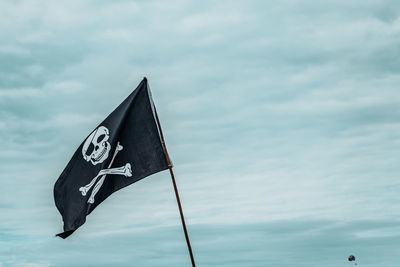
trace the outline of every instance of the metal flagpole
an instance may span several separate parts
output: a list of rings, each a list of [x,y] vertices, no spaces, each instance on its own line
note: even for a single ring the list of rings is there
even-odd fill
[[[160,134],[162,146],[166,157],[169,169],[173,184],[176,198],[178,205],[182,224],[187,244],[191,260],[192,266],[195,267],[195,263],[191,247],[187,230],[181,205],[177,187],[176,184],[173,171],[172,168],[173,167],[170,160],[166,147],[161,127],[157,113],[155,106],[153,104],[156,121],[157,122]]]

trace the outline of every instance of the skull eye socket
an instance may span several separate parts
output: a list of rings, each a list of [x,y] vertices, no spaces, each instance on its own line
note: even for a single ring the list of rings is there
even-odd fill
[[[97,139],[97,143],[99,143],[105,138],[105,134],[101,134]]]
[[[90,143],[89,147],[87,149],[85,154],[88,156],[89,156],[93,153],[94,147],[93,143]]]

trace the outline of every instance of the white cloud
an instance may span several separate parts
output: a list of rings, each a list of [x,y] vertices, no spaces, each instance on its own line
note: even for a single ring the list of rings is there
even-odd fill
[[[43,94],[42,90],[35,88],[30,88],[16,89],[2,88],[0,91],[0,96],[2,96],[4,102],[4,98],[19,98],[24,97],[22,98],[31,97],[43,96]]]
[[[50,264],[40,263],[29,263],[23,262],[19,262],[15,264],[16,266],[27,267],[47,267],[51,266]]]
[[[179,266],[186,258],[179,217],[168,173],[157,174],[113,195],[89,216],[86,224],[69,240],[48,239],[61,228],[61,220],[52,201],[52,186],[80,141],[129,94],[143,76],[147,75],[159,111],[169,150],[175,166],[176,177],[189,230],[194,232],[193,246],[203,265],[232,266],[238,262],[289,266],[302,262],[307,265],[338,266],[344,262],[337,260],[351,249],[359,248],[364,258],[373,263],[376,248],[368,245],[383,239],[382,251],[394,262],[399,261],[398,254],[389,252],[396,246],[395,226],[382,229],[371,223],[379,217],[379,224],[397,223],[399,209],[397,156],[400,146],[397,135],[399,128],[398,59],[399,21],[397,4],[392,1],[370,1],[358,2],[281,1],[271,2],[250,1],[241,3],[204,1],[200,4],[186,1],[107,2],[73,1],[66,4],[55,2],[2,1],[0,5],[3,15],[0,19],[0,104],[0,136],[4,143],[0,152],[2,175],[0,193],[0,261],[8,263],[56,265],[66,259],[78,266],[97,258],[99,264],[123,264],[123,260],[138,260],[140,266]],[[316,263],[313,254],[326,255],[325,247],[335,247],[330,254]],[[110,250],[120,256],[120,263],[105,256]],[[169,249],[171,244],[182,249],[174,255]],[[89,241],[95,241],[102,249],[94,249]],[[247,245],[253,252],[240,253]],[[156,247],[157,257],[147,249]],[[166,240],[157,243],[163,234]],[[136,240],[128,250],[131,239]]]

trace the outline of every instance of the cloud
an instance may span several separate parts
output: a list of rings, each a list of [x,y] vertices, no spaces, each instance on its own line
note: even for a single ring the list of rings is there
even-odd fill
[[[190,232],[192,244],[198,265],[217,266],[229,266],[240,263],[255,266],[271,265],[288,266],[300,265],[309,266],[337,266],[346,264],[348,255],[355,254],[359,265],[372,266],[380,265],[395,266],[391,263],[399,259],[387,245],[394,247],[399,240],[398,231],[398,222],[379,220],[358,220],[350,222],[342,222],[326,220],[279,220],[261,224],[195,224],[190,227]],[[19,244],[19,250],[10,250],[8,256],[13,255],[17,260],[3,260],[6,255],[2,253],[0,258],[10,266],[16,266],[21,263],[27,258],[39,266],[80,266],[84,263],[100,266],[114,265],[121,266],[129,266],[133,262],[141,266],[170,266],[172,262],[176,267],[190,264],[180,226],[142,226],[133,224],[130,228],[111,232],[100,231],[94,235],[88,235],[81,232],[67,240],[51,239],[32,240],[29,244]],[[0,251],[4,252],[7,248],[3,246]],[[53,253],[43,253],[48,251],[53,251]],[[58,250],[53,249],[58,246]]]
[[[0,153],[2,176],[0,194],[0,232],[4,238],[0,257],[5,266],[28,264],[63,266],[62,260],[69,260],[70,266],[83,266],[89,263],[122,265],[135,259],[140,266],[167,265],[186,265],[188,260],[179,225],[180,221],[168,173],[157,174],[113,195],[90,215],[85,226],[66,242],[48,238],[61,229],[61,221],[52,201],[52,186],[80,142],[132,91],[144,75],[148,77],[173,162],[189,231],[193,231],[193,245],[200,263],[209,266],[240,265],[339,266],[353,247],[365,266],[380,263],[375,255],[387,266],[397,261],[395,225],[400,214],[398,190],[399,112],[398,76],[399,6],[395,1],[346,2],[342,1],[290,1],[270,2],[252,1],[240,3],[203,1],[202,4],[177,0],[172,2],[148,1],[142,3],[74,1],[67,5],[56,2],[2,1],[0,5],[4,15],[0,19],[0,136],[3,143]],[[108,250],[119,257],[107,257]],[[91,244],[102,244],[97,251]]]

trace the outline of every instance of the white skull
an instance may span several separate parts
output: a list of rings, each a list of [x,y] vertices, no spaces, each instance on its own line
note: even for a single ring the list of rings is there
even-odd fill
[[[107,159],[111,148],[109,141],[108,143],[109,135],[109,131],[105,126],[100,126],[87,138],[82,148],[83,157],[87,162],[91,161],[92,164],[95,165],[102,162]]]

